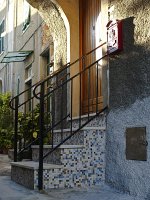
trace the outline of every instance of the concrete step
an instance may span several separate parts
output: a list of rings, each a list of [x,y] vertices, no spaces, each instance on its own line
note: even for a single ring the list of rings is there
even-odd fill
[[[20,154],[19,159],[19,160],[26,159],[31,159],[32,158],[32,154],[30,150],[26,150]],[[14,159],[14,149],[9,149],[8,152],[8,158],[13,161]]]
[[[67,128],[69,129],[63,129],[63,133],[62,130],[54,130],[53,137],[53,138],[54,142],[53,140],[54,145],[56,145],[60,143],[61,141],[65,139],[71,135],[71,129]],[[84,132],[82,131],[83,130],[79,131],[63,144],[66,145],[82,145],[84,142],[84,135],[82,133]],[[73,130],[72,128],[72,131],[76,131],[75,127]]]
[[[63,156],[62,156],[66,150],[72,149],[77,150],[85,147],[83,146],[85,145],[62,145],[52,153],[47,156],[44,160],[45,163],[54,164],[62,164],[63,162]],[[33,145],[32,148],[32,160],[37,162],[39,159],[39,145]],[[43,155],[44,155],[51,150],[52,150],[52,146],[50,145],[44,145],[43,148]]]
[[[84,131],[95,131],[93,130],[105,131],[106,129],[106,125],[100,125],[100,123],[96,124],[96,121],[94,125],[94,120],[91,125],[89,124],[84,127],[79,131],[76,133],[69,139],[63,144],[66,145],[83,145],[84,143]],[[57,145],[58,144],[64,139],[71,135],[71,129],[69,128],[65,129],[62,130],[64,131],[60,130],[54,130],[53,137],[54,141],[54,145]],[[79,128],[77,123],[75,122],[73,126],[74,126],[76,127],[72,128],[72,132],[74,132]]]
[[[88,120],[88,115],[84,115],[80,117],[82,118],[76,117],[74,117],[72,123],[72,132],[74,132],[79,129],[79,127],[83,125],[87,122],[89,123],[86,125],[79,131],[63,144],[68,145],[82,145],[84,142],[84,138],[83,131],[98,130],[106,130],[106,115],[105,113],[101,113],[101,114],[93,119],[89,122],[87,121],[94,116],[95,116],[95,113],[92,114],[91,113]],[[53,135],[54,144],[56,145],[60,143],[61,141],[69,136],[70,136],[71,132],[71,127],[70,118],[68,118],[67,128],[65,128],[62,130],[54,130]]]
[[[81,118],[77,117],[73,117],[73,122],[72,120],[73,128],[77,128],[79,125],[79,121],[81,121],[81,125],[86,124],[84,123],[88,122],[88,124],[84,126],[83,130],[84,129],[88,129],[90,127],[98,127],[103,129],[106,128],[106,113],[102,113],[95,117],[93,116],[95,116],[95,113],[93,113],[89,115],[89,119],[93,118],[93,117],[95,118],[90,121],[89,123],[88,121],[88,115],[82,115]],[[70,118],[68,118],[68,122],[70,122]]]
[[[38,189],[38,174],[39,164],[38,162],[30,161],[27,161],[23,162],[12,162],[11,165],[11,179],[15,182],[26,187],[30,189]],[[56,182],[62,172],[62,167],[64,166],[44,163],[43,166],[43,176],[44,188],[54,188],[54,184],[53,182],[55,178]],[[49,184],[46,183],[48,182]]]
[[[99,118],[93,121],[90,125],[85,127],[75,136],[77,138],[71,139],[69,143],[61,145],[59,148],[46,158],[44,159],[43,180],[43,185],[44,189],[53,188],[65,188],[76,187],[80,186],[83,187],[95,185],[100,185],[105,179],[105,147],[106,129],[104,123],[105,119],[102,114],[102,119]],[[32,147],[32,157],[33,161],[21,162],[17,162],[11,164],[11,177],[14,181],[27,187],[31,189],[37,189],[38,185],[38,164],[38,160],[39,148],[37,144]],[[57,136],[54,140],[56,144],[60,142],[61,130],[58,130],[54,132]],[[49,144],[44,147],[44,155],[51,147]],[[69,129],[63,131],[65,132],[63,133],[70,134]],[[75,130],[77,127],[77,123],[74,126]]]
[[[105,133],[105,127],[98,127],[94,126],[96,127],[85,127],[76,134],[73,136],[66,142],[57,149],[52,153],[45,158],[44,162],[54,164],[61,164],[63,163],[63,159],[62,155],[64,154],[65,150],[74,149],[74,151],[79,149],[84,148],[85,145],[87,145],[87,133],[92,134],[90,133],[98,134],[98,138],[100,133],[101,134],[103,135],[100,137],[104,137],[103,132]],[[39,145],[33,145],[32,148],[32,160],[34,161],[38,161],[39,159]],[[54,135],[54,146],[60,143],[61,141],[61,130],[55,130]],[[51,150],[52,150],[52,146],[50,145],[44,145],[43,148],[44,155]],[[70,129],[64,129],[63,138],[64,138],[70,135]],[[92,138],[89,139],[92,140]]]
[[[45,159],[44,162],[43,177],[44,189],[53,188],[77,187],[80,186],[84,187],[87,186],[97,185],[101,184],[101,182],[105,180],[105,131],[99,130],[92,130],[88,131],[83,131],[84,139],[84,145],[63,145],[59,148],[57,153],[53,155],[53,159],[49,158],[51,163],[55,159],[61,163],[57,164],[47,164]],[[11,163],[11,175],[13,180],[31,189],[37,189],[38,183],[38,162],[32,161],[26,162]],[[33,146],[33,151],[35,151],[33,159],[37,160],[38,156],[38,150],[39,152],[38,146]],[[44,151],[52,147],[45,146]],[[55,156],[58,152],[59,157]]]

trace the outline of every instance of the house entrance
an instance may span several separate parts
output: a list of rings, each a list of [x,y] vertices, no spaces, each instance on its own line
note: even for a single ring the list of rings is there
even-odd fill
[[[100,19],[101,7],[101,0],[81,0],[80,3],[80,52],[81,56],[86,54],[88,52],[100,45],[100,23],[101,17]],[[102,106],[101,77],[101,68],[99,64],[99,66],[95,65],[90,68],[90,70],[86,70],[82,78],[82,114],[86,114],[87,112],[91,112],[91,113],[96,111],[96,103],[98,103],[98,110],[101,110]],[[82,69],[88,66],[94,62],[101,57],[101,53],[98,49],[95,53],[95,51],[91,54],[87,58],[81,65],[81,69]],[[98,66],[98,71],[97,69]]]

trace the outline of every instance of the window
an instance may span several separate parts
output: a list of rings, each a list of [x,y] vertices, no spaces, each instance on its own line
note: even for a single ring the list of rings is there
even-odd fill
[[[29,77],[31,80],[32,76],[32,67],[30,66],[27,71],[28,75],[28,79]]]
[[[27,82],[26,83],[25,88],[27,89],[26,96],[27,101],[28,100],[26,104],[27,110],[30,111],[32,110],[32,87],[31,89],[32,85],[32,79],[31,79]]]
[[[25,82],[27,82],[31,80],[33,75],[32,72],[32,65],[31,65],[27,67],[25,71]]]
[[[32,107],[32,98],[31,100],[32,96],[32,87],[31,89],[32,85],[32,75],[33,77],[32,72],[32,65],[30,65],[25,71],[25,79],[26,77],[25,84],[25,89],[29,90],[26,92],[26,98],[25,96],[26,100],[28,100],[27,104],[26,104],[28,111],[31,111]]]
[[[3,90],[2,87],[2,80],[0,80],[0,92],[1,94]]]
[[[54,43],[50,44],[50,48],[49,49],[45,49],[41,54],[42,58],[42,65],[46,67],[43,69],[44,71],[45,76],[47,76],[53,73],[54,69],[55,68],[51,65],[54,61],[54,44],[52,44]]]
[[[49,64],[53,62],[53,45],[50,45],[50,48],[45,50],[46,51],[42,52],[41,57],[42,55],[42,65],[45,67],[42,69],[46,77],[47,76],[49,75],[52,74],[53,70],[53,65]],[[51,93],[50,93],[47,98],[47,101],[45,103],[45,108],[46,108],[48,113],[50,113],[52,109],[52,100]],[[51,80],[47,82],[47,92],[49,93],[51,89],[52,82]]]
[[[0,25],[0,55],[4,50],[4,33],[5,35],[4,31],[5,33],[4,26],[5,20],[3,20]]]
[[[19,95],[20,91],[20,78],[18,76],[17,83],[17,95]]]
[[[30,23],[31,12],[30,11],[30,7],[29,3],[26,2],[26,0],[24,0],[23,5],[23,12],[24,10],[23,15],[23,29],[22,29],[24,32],[29,25]]]

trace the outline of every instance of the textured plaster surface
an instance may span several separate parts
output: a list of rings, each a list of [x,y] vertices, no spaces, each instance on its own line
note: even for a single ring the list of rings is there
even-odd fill
[[[150,98],[147,98],[143,100],[137,100],[131,107],[124,109],[110,111],[108,118],[107,130],[106,157],[106,181],[115,187],[136,196],[141,196],[141,199],[150,199],[150,163],[149,156],[150,150],[148,145],[147,150],[148,157],[147,161],[142,161],[126,160],[125,149],[126,151],[126,144],[125,135],[126,127],[146,127],[147,140],[150,145],[150,124],[149,122],[150,118],[149,111],[150,107],[149,102],[150,102]]]
[[[146,0],[110,0],[110,7],[113,6],[112,8],[111,19],[123,19],[123,51],[119,54],[110,56],[110,108],[107,120],[107,135],[106,156],[107,160],[106,171],[106,181],[116,187],[131,194],[141,196],[141,199],[150,199],[150,162],[149,158],[150,146],[147,147],[148,155],[147,161],[138,161],[126,160],[125,153],[126,145],[125,133],[126,127],[146,127],[147,140],[150,144],[150,117],[149,113],[150,105],[150,53],[150,27],[149,23],[150,13],[150,1]]]
[[[127,107],[134,103],[138,99],[142,99],[150,95],[150,67],[149,69],[150,61],[150,31],[149,27],[150,7],[150,1],[142,0],[144,1],[138,0],[127,0],[129,1],[123,0],[111,0],[110,6],[114,6],[114,11],[112,12],[113,18],[111,19],[123,19],[123,50],[120,54],[114,55],[110,57],[110,104],[111,108]]]
[[[62,13],[58,5],[57,5],[51,1],[45,1],[47,0],[42,1],[40,0],[36,1],[32,0],[28,0],[28,1],[33,7],[37,8],[40,14],[46,23],[49,29],[49,36],[50,34],[53,39],[54,43],[54,50],[55,54],[54,57],[55,67],[56,69],[60,67],[65,64],[66,64],[67,60],[67,34],[65,25],[63,20],[61,14]]]

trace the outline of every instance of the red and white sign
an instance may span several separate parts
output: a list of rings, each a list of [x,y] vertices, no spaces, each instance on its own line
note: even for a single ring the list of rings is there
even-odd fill
[[[122,21],[120,20],[116,20],[112,21],[109,21],[107,25],[107,46],[108,50],[107,50],[109,54],[117,52],[122,50],[123,49],[123,45],[122,30]]]

